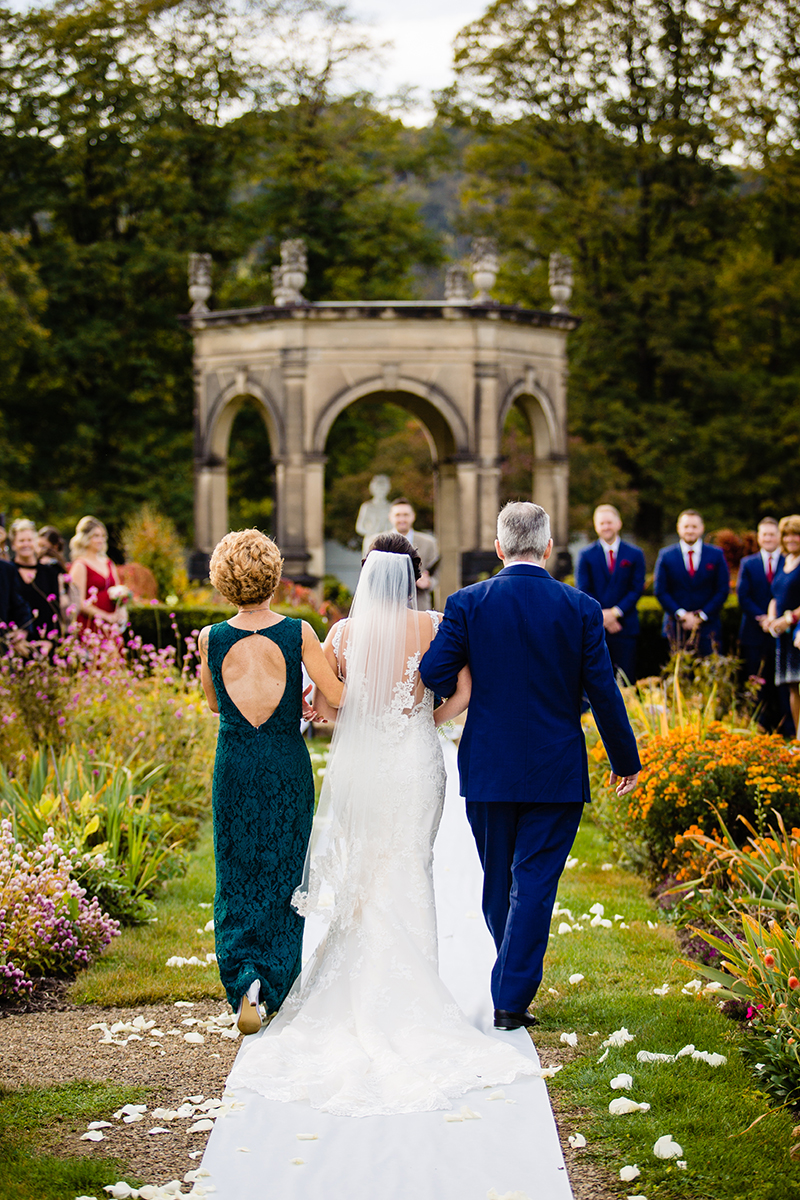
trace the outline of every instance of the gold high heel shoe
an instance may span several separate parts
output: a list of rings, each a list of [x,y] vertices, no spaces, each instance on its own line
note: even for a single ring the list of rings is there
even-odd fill
[[[262,1023],[260,1011],[258,1004],[252,1004],[246,994],[242,996],[237,1014],[237,1026],[242,1034],[247,1035],[257,1033],[261,1027]]]

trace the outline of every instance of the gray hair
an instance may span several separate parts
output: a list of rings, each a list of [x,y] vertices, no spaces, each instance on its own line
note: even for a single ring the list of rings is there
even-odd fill
[[[9,537],[12,543],[18,534],[24,531],[32,531],[38,535],[37,527],[33,521],[25,518],[18,518],[13,521],[9,530]]]
[[[530,502],[512,502],[506,504],[498,516],[497,531],[497,538],[506,559],[531,559],[542,560],[551,536],[549,515],[542,507]]]

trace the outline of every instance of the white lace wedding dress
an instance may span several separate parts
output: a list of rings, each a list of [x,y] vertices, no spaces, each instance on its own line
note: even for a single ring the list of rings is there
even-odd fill
[[[539,1075],[535,1062],[471,1025],[439,978],[431,856],[442,810],[446,777],[440,740],[433,722],[433,696],[418,679],[419,650],[407,656],[402,679],[395,680],[390,704],[376,720],[359,719],[357,745],[334,744],[325,780],[334,812],[325,847],[314,860],[306,908],[323,907],[326,887],[334,890],[331,918],[327,933],[271,1024],[241,1053],[228,1082],[231,1087],[247,1087],[273,1100],[302,1101],[333,1114],[360,1116],[451,1108],[451,1100],[474,1088],[511,1082],[517,1075]],[[335,644],[343,676],[351,664],[341,645],[342,622]],[[429,613],[435,630],[439,616]]]

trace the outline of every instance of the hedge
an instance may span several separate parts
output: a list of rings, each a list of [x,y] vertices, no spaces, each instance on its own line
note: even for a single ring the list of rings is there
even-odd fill
[[[144,641],[160,648],[176,642],[170,614],[174,614],[174,621],[182,639],[204,626],[228,619],[234,610],[227,606],[204,606],[178,605],[171,608],[163,605],[133,604],[129,609],[132,632]],[[641,630],[638,647],[638,673],[640,677],[658,674],[669,658],[668,644],[661,634],[663,611],[656,598],[644,596],[638,603]],[[740,614],[736,596],[732,592],[722,612],[723,636],[723,651],[736,652]],[[314,628],[321,640],[327,635],[327,621],[310,606],[276,606],[272,610],[292,617],[304,619]]]

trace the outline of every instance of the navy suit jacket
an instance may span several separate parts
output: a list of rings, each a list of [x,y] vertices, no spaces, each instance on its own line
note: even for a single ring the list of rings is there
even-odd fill
[[[730,591],[730,577],[728,567],[722,550],[703,542],[701,559],[694,576],[690,577],[684,562],[680,545],[676,544],[661,550],[656,563],[654,585],[655,594],[665,611],[663,630],[664,636],[671,637],[674,633],[674,620],[676,611],[681,608],[689,612],[703,610],[709,621],[702,627],[705,634],[721,643],[721,628],[720,613]]]
[[[13,624],[21,628],[26,628],[32,623],[32,613],[20,590],[18,573],[15,567],[10,563],[0,559],[0,623],[7,624]]]
[[[767,579],[762,557],[760,552],[743,558],[740,564],[737,586],[737,593],[742,616],[739,633],[739,637],[741,645],[760,645],[766,635],[754,617],[766,613],[772,596],[771,586]],[[780,554],[776,564],[776,574],[784,564],[784,555]]]
[[[622,636],[637,636],[639,632],[639,620],[637,603],[644,591],[645,577],[645,561],[643,552],[637,547],[621,540],[613,574],[608,571],[606,551],[599,540],[583,550],[578,561],[576,582],[578,589],[596,599],[603,609],[617,607],[622,611]]]
[[[572,803],[590,800],[586,749],[581,724],[581,703],[586,691],[613,769],[619,775],[632,775],[640,769],[637,747],[607,649],[600,605],[589,596],[552,578],[545,569],[530,563],[513,563],[491,578],[450,595],[440,630],[421,662],[420,673],[425,684],[440,695],[452,695],[458,672],[468,663],[472,674],[472,691],[467,718],[458,753],[462,795],[469,801]]]

